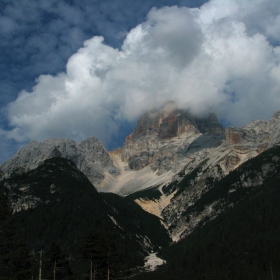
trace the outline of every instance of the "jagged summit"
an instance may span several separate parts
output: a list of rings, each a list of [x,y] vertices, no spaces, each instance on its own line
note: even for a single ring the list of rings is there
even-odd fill
[[[187,110],[177,108],[174,102],[169,102],[158,110],[151,110],[142,116],[133,132],[126,140],[123,147],[111,152],[107,152],[102,143],[95,138],[91,137],[79,143],[66,139],[47,139],[42,142],[33,141],[16,153],[11,159],[0,165],[0,177],[8,177],[14,173],[23,173],[38,167],[46,158],[61,157],[72,160],[75,164],[89,179],[100,192],[114,192],[124,195],[153,186],[158,186],[172,180],[176,173],[183,171],[186,175],[204,161],[211,165],[219,164],[224,174],[227,174],[249,159],[256,156],[279,142],[280,136],[280,110],[268,121],[254,121],[242,128],[229,127],[224,130],[214,113],[200,117],[194,116]]]
[[[67,139],[59,139],[49,138],[42,142],[33,141],[28,144],[17,152],[13,157],[1,165],[0,167],[5,177],[9,177],[13,173],[22,173],[34,169],[44,162],[47,159],[57,157],[61,157],[72,160],[76,165],[88,178],[93,184],[99,184],[105,177],[105,171],[116,176],[119,172],[114,165],[108,153],[101,142],[93,137],[91,137],[77,144],[75,141]]]
[[[211,113],[204,117],[197,117],[193,115],[187,110],[177,108],[174,102],[168,102],[159,110],[155,109],[145,113],[140,119],[136,127],[131,135],[127,137],[127,141],[132,139],[134,140],[141,137],[152,136],[158,137],[160,139],[170,139],[174,137],[180,136],[182,134],[187,133],[191,134],[196,133],[223,134],[224,130],[222,126],[219,122],[215,114]]]
[[[157,171],[158,175],[171,170],[174,171],[183,167],[188,161],[188,156],[192,144],[196,141],[196,148],[206,144],[207,148],[215,147],[221,144],[224,134],[224,130],[222,126],[219,122],[215,114],[211,113],[204,117],[197,117],[193,115],[187,110],[177,108],[173,102],[168,102],[159,110],[153,110],[146,113],[142,116],[132,134],[127,137],[121,152],[121,157],[122,161],[127,162],[132,170],[139,170],[145,167],[150,166],[153,171]]]

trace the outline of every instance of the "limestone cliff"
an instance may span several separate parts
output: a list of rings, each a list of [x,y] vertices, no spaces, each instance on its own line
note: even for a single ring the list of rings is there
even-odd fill
[[[180,151],[181,158],[177,162],[177,167],[183,166],[180,172],[178,172],[167,182],[153,188],[160,190],[160,195],[156,199],[152,199],[145,196],[142,197],[140,192],[136,201],[146,210],[162,218],[172,238],[177,240],[191,232],[202,220],[212,218],[220,214],[216,209],[220,208],[222,202],[216,201],[204,208],[202,212],[193,213],[187,216],[183,214],[198,201],[212,188],[214,184],[236,169],[242,164],[266,151],[269,148],[280,143],[280,111],[277,111],[269,121],[253,121],[249,124],[241,128],[229,127],[225,129],[225,134],[220,134],[202,133],[198,126],[193,125],[192,132],[168,139],[168,144],[160,146],[158,143],[158,150],[153,152],[153,157],[164,159],[169,152],[173,155],[175,151]],[[163,140],[158,137],[141,137],[138,132],[136,139],[133,134],[124,146],[124,151],[128,154],[133,152],[135,157],[124,157],[132,165],[136,159],[141,160],[141,149],[146,145],[146,149],[152,145],[153,141],[161,144]],[[169,167],[171,171],[176,164],[176,161],[169,158],[167,162],[166,171]],[[152,166],[153,160],[149,161],[149,157],[145,154],[145,164]],[[149,143],[144,145],[146,139],[149,139]],[[186,148],[182,154],[182,147]],[[258,176],[259,183],[261,182],[261,178]],[[182,142],[177,140],[181,138]],[[250,185],[254,185],[251,181]],[[135,155],[138,154],[138,158]]]
[[[127,137],[121,152],[121,157],[124,162],[128,162],[130,169],[139,170],[149,165],[155,171],[161,174],[170,170],[174,171],[179,169],[190,159],[186,156],[191,146],[199,138],[204,138],[203,142],[207,142],[206,146],[211,147],[215,147],[220,144],[224,134],[224,131],[215,114],[210,114],[205,117],[196,117],[192,115],[186,110],[176,108],[173,102],[168,103],[159,110],[153,110],[144,114],[138,122],[137,126],[131,135]]]
[[[119,172],[113,163],[108,153],[101,142],[92,136],[91,138],[85,140],[80,143],[77,143],[72,140],[66,139],[48,139],[42,142],[33,141],[21,149],[9,160],[4,163],[0,166],[5,177],[9,177],[11,174],[18,173],[23,173],[34,169],[47,159],[56,157],[60,157],[72,160],[76,165],[88,178],[93,184],[100,184],[105,176],[105,171],[113,175],[117,175]]]

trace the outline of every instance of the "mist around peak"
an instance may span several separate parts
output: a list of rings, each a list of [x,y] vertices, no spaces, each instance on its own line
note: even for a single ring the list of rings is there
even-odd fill
[[[108,45],[102,36],[96,36],[85,41],[83,46],[69,58],[64,71],[55,75],[43,74],[38,77],[36,84],[31,91],[24,90],[20,92],[16,100],[12,101],[5,110],[8,122],[7,128],[0,131],[3,142],[12,141],[19,143],[35,140],[41,140],[51,137],[62,137],[80,141],[93,135],[109,147],[119,134],[123,123],[134,124],[143,113],[154,108],[158,109],[165,105],[168,111],[172,106],[168,101],[173,100],[181,108],[188,109],[193,115],[204,116],[213,111],[225,123],[237,126],[245,125],[254,119],[268,119],[280,106],[279,92],[280,85],[279,19],[280,5],[274,1],[261,1],[257,3],[233,1],[225,5],[223,0],[212,0],[198,8],[179,6],[152,8],[144,21],[133,28],[128,32],[119,48]]]

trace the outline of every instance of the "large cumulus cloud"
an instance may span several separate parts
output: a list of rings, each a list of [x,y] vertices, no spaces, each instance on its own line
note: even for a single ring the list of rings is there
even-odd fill
[[[41,140],[47,137],[66,137],[78,140],[93,135],[108,144],[112,136],[124,121],[135,121],[145,110],[161,106],[165,101],[174,100],[179,106],[190,109],[194,114],[202,114],[212,111],[217,112],[218,116],[226,122],[235,125],[243,125],[256,118],[268,119],[280,106],[280,75],[279,21],[280,3],[276,1],[268,1],[212,0],[201,7],[192,9],[174,6],[150,10],[145,22],[137,26],[128,33],[119,49],[105,44],[102,37],[95,37],[84,42],[84,46],[77,51],[68,61],[66,71],[55,76],[41,75],[32,91],[22,91],[16,100],[7,107],[7,116],[13,129],[5,132],[7,137],[21,141],[33,139]]]

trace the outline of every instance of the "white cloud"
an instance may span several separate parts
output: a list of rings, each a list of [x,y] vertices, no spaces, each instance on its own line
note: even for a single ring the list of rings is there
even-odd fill
[[[127,35],[120,50],[105,45],[102,37],[93,37],[68,60],[66,72],[55,76],[43,75],[38,78],[37,83],[31,92],[22,91],[16,100],[8,106],[8,118],[14,129],[7,132],[7,137],[22,141],[33,139],[41,140],[47,137],[65,137],[80,140],[91,135],[98,137],[103,143],[108,143],[122,121],[132,121],[138,118],[145,110],[160,106],[168,100],[175,100],[180,106],[191,109],[194,113],[201,114],[211,111],[216,111],[220,117],[235,125],[243,125],[256,118],[269,118],[280,106],[280,48],[270,44],[270,40],[276,40],[279,20],[280,2],[268,1],[212,0],[200,8],[193,9],[173,7],[164,7],[160,9],[152,9],[147,16],[147,20],[130,31]],[[265,20],[257,21],[254,16],[260,17],[264,12]]]

